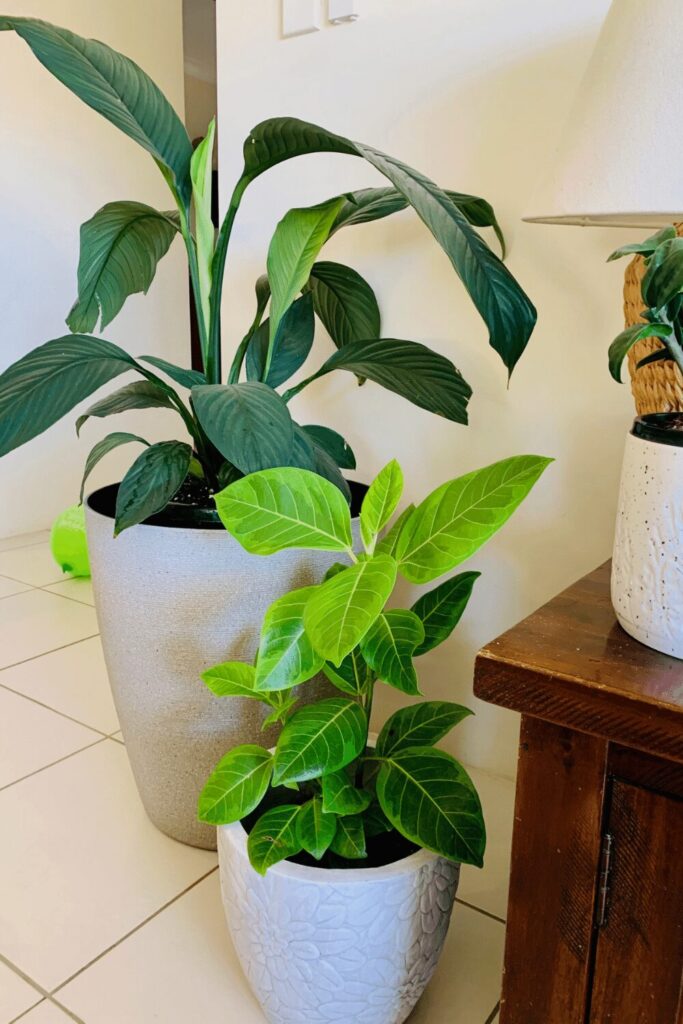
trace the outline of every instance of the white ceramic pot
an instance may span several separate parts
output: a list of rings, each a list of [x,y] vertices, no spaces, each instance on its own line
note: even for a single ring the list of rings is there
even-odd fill
[[[250,699],[214,697],[199,678],[204,669],[228,659],[251,660],[256,650],[263,616],[269,604],[290,589],[319,582],[327,568],[340,558],[336,553],[288,551],[267,558],[249,555],[223,528],[200,528],[145,524],[130,528],[114,539],[112,513],[115,488],[104,488],[90,496],[86,504],[86,520],[96,608],[109,679],[136,783],[148,816],[161,831],[182,842],[209,849],[216,849],[216,827],[197,821],[197,799],[211,771],[229,749],[243,743],[273,744],[278,731],[261,732],[266,706]],[[309,688],[310,700],[322,695]]]
[[[282,861],[261,877],[250,865],[247,853],[247,836],[240,822],[218,828],[221,886],[225,911],[233,942],[246,977],[270,1024],[400,1024],[408,1017],[435,971],[447,932],[459,877],[459,866],[425,850],[384,867],[330,870]]]
[[[611,586],[613,605],[621,626],[637,640],[663,653],[683,659],[683,430],[672,429],[672,417],[683,423],[682,414],[655,414],[637,418],[626,442],[617,516]]]

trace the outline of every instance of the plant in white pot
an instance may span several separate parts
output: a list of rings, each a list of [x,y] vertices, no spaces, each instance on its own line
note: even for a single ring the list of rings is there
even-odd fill
[[[77,298],[67,318],[70,333],[46,342],[0,374],[0,456],[30,441],[106,383],[130,372],[138,378],[97,401],[78,418],[78,431],[92,417],[106,417],[132,409],[169,408],[179,415],[180,437],[150,445],[142,436],[118,430],[97,443],[87,457],[84,480],[107,453],[123,445],[143,446],[120,485],[98,490],[87,501],[87,520],[95,596],[109,674],[138,787],[152,821],[174,837],[203,846],[214,841],[213,831],[197,821],[194,811],[202,779],[226,745],[260,734],[261,709],[242,701],[223,706],[196,682],[200,672],[211,661],[250,654],[264,609],[281,590],[316,578],[331,562],[322,553],[285,552],[268,567],[256,564],[220,527],[211,496],[236,478],[275,466],[300,466],[331,480],[348,501],[351,493],[341,471],[356,466],[353,453],[343,437],[325,426],[298,423],[291,404],[300,390],[337,369],[384,387],[424,409],[464,425],[471,389],[451,361],[418,342],[382,337],[379,306],[371,286],[353,268],[319,258],[322,247],[337,231],[412,207],[445,252],[488,327],[491,343],[510,373],[523,352],[536,321],[534,306],[475,228],[491,226],[503,240],[491,206],[478,197],[443,191],[419,172],[377,150],[293,118],[273,118],[255,127],[244,144],[244,169],[233,190],[218,234],[211,225],[213,124],[195,152],[179,117],[154,83],[134,62],[102,43],[32,18],[0,16],[0,31],[13,30],[68,89],[150,153],[169,187],[172,209],[163,211],[129,200],[107,204],[82,226]],[[221,301],[230,235],[243,194],[257,177],[283,161],[315,152],[333,152],[362,158],[387,178],[390,186],[352,192],[308,208],[290,210],[276,227],[256,292],[255,314],[225,373],[222,368]],[[177,238],[185,245],[197,312],[202,369],[183,368],[158,358],[133,356],[93,332],[108,326],[131,295],[150,289],[158,264]],[[304,366],[312,347],[317,317],[331,336],[333,352],[323,363],[290,387],[290,378]]]
[[[612,568],[612,601],[621,626],[634,638],[657,650],[683,659],[683,412],[671,411],[636,417],[626,444],[620,490]],[[630,326],[617,337],[610,347],[609,363],[612,376],[620,382],[622,362],[632,347],[645,338],[659,339],[660,345],[638,362],[637,369],[659,360],[672,360],[683,374],[683,238],[677,237],[676,229],[670,225],[644,241],[625,246],[613,253],[611,259],[635,253],[643,254],[646,270],[642,280],[643,323]]]
[[[284,726],[274,750],[252,743],[233,748],[219,762],[200,796],[199,816],[218,827],[222,889],[228,923],[241,964],[270,1024],[323,1024],[336,1019],[362,1024],[401,1024],[412,1010],[436,966],[447,931],[461,862],[482,866],[486,834],[479,799],[465,768],[435,744],[471,712],[456,703],[426,700],[395,712],[371,741],[370,724],[375,689],[380,681],[411,697],[421,695],[414,660],[448,638],[465,609],[478,572],[463,572],[421,595],[411,609],[387,608],[399,574],[415,585],[432,582],[465,561],[502,526],[530,491],[550,460],[536,456],[512,457],[442,485],[416,507],[409,505],[385,531],[398,506],[403,486],[401,469],[394,460],[380,472],[363,501],[360,518],[364,552],[354,555],[349,508],[333,485],[303,470],[288,468],[262,471],[229,486],[217,496],[217,508],[228,530],[251,554],[271,555],[289,547],[321,549],[348,556],[352,565],[334,564],[322,582],[284,593],[267,609],[255,662],[231,661],[206,671],[204,681],[217,697],[261,701]],[[321,670],[340,693],[300,708],[299,699],[309,680]]]

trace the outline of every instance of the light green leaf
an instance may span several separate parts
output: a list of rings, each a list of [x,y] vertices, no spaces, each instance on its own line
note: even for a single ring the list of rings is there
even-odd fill
[[[262,725],[262,730],[266,729],[270,726],[280,722],[285,723],[291,711],[298,701],[298,697],[288,691],[277,691],[268,695],[263,694],[259,695],[262,699],[267,699],[274,708],[270,715],[267,716]],[[286,784],[287,788],[296,790],[299,786],[295,783]],[[276,700],[279,697],[281,701]]]
[[[621,374],[623,362],[629,351],[637,342],[650,337],[656,337],[665,341],[674,332],[670,325],[662,323],[633,324],[618,335],[609,347],[608,356],[609,370],[611,375],[617,382],[621,383]]]
[[[179,217],[175,211],[162,213],[142,203],[122,201],[107,204],[81,226],[78,277],[78,298],[66,319],[71,332],[89,332],[95,329],[101,316],[101,331],[113,321],[130,295],[141,292],[146,294],[154,279],[158,263],[165,255],[179,230]]]
[[[277,393],[265,384],[254,382],[243,382],[237,384],[200,386],[192,389],[192,402],[198,419],[209,439],[226,459],[245,474],[289,464],[294,443],[293,426],[287,406]]]
[[[279,468],[251,475],[235,482],[215,496],[216,506],[223,524],[248,552],[263,555],[272,554],[287,548],[297,548],[337,551],[352,550],[351,518],[348,506],[343,496],[334,485],[311,472],[292,468]]]
[[[284,314],[274,340],[270,369],[265,383],[274,389],[285,382],[302,366],[309,354],[314,340],[315,327],[312,298],[308,293],[295,301]],[[267,319],[253,335],[246,355],[247,376],[249,380],[263,380],[268,351],[270,332],[270,323]]]
[[[83,502],[84,491],[86,482],[91,472],[103,457],[111,451],[124,444],[136,442],[149,446],[149,442],[137,435],[121,432],[116,432],[106,436],[106,437],[95,444],[88,456],[86,462],[80,492],[80,502]]]
[[[281,861],[301,852],[302,846],[297,836],[296,821],[301,805],[280,805],[269,810],[259,818],[249,835],[247,843],[247,851],[251,865],[260,875],[265,875],[268,868]]]
[[[0,30],[13,29],[28,44],[41,64],[86,104],[99,113],[145,149],[170,173],[176,188],[185,203],[189,205],[190,189],[189,171],[192,148],[188,135],[178,115],[156,85],[136,63],[99,41],[83,38],[70,31],[36,19],[4,16],[0,20]]]
[[[470,709],[454,703],[439,701],[426,701],[421,703],[400,709],[389,718],[380,732],[376,746],[376,755],[381,756],[388,756],[400,751],[415,747],[431,746],[436,743],[465,718],[474,714]]]
[[[274,781],[275,786],[290,781],[300,782],[339,770],[357,758],[364,748],[367,734],[367,720],[364,710],[355,702],[346,698],[334,697],[304,707],[294,713],[285,726],[279,738],[275,752]]]
[[[364,859],[367,855],[364,826],[362,817],[358,814],[337,818],[337,829],[333,840],[330,845],[330,849],[339,856],[349,859]]]
[[[337,466],[343,469],[356,469],[356,458],[351,448],[341,435],[328,427],[316,425],[305,425],[302,429],[309,435],[316,445],[327,453]]]
[[[289,689],[310,679],[321,670],[324,660],[313,648],[304,628],[304,610],[309,599],[317,590],[317,586],[309,586],[289,592],[271,604],[264,618],[256,670],[256,689],[260,691],[271,691]]]
[[[649,255],[663,243],[668,240],[676,237],[676,229],[672,224],[664,227],[651,236],[641,242],[628,244],[617,249],[608,258],[608,262],[613,261],[627,255],[632,255],[636,254]]]
[[[323,672],[330,682],[336,687],[343,692],[356,697],[362,695],[365,691],[369,676],[368,668],[361,655],[359,648],[354,648],[343,660],[337,668],[327,663],[323,664]],[[347,567],[341,566],[342,571]]]
[[[320,250],[328,237],[331,226],[343,202],[341,197],[316,206],[290,210],[280,222],[277,227],[270,245],[267,260],[267,273],[271,289],[270,334],[271,344],[275,338],[280,321],[308,280],[313,265]],[[266,362],[266,374],[270,367],[270,358]]]
[[[267,701],[267,695],[257,693],[255,687],[255,677],[256,671],[253,665],[238,661],[219,664],[203,672],[201,678],[208,688],[218,697],[235,696],[257,699],[263,701]]]
[[[528,494],[552,459],[531,455],[508,458],[444,484],[427,497],[414,511],[402,530],[396,552],[401,573],[412,583],[426,583],[449,571],[469,557],[502,527]]]
[[[390,528],[378,542],[375,549],[377,554],[384,554],[395,555],[396,547],[400,536],[404,526],[410,517],[415,508],[414,504],[410,503],[400,514]]]
[[[325,775],[322,780],[323,811],[343,816],[347,815],[360,814],[368,808],[372,799],[371,794],[363,790],[357,789],[353,784],[344,770]]]
[[[145,520],[164,509],[177,492],[187,476],[192,450],[188,444],[174,441],[169,441],[151,445],[139,456],[125,475],[118,490],[116,505],[115,536],[119,535],[122,531]]]
[[[191,176],[196,222],[196,236],[197,258],[199,273],[200,313],[208,330],[210,316],[210,300],[215,233],[212,216],[213,157],[216,127],[216,121],[214,117],[210,122],[206,136],[195,149],[191,161]]]
[[[421,596],[411,609],[422,621],[425,632],[424,640],[414,652],[414,656],[422,655],[445,641],[459,622],[470,598],[474,584],[481,574],[477,572],[464,572],[444,582],[430,592]]]
[[[217,825],[228,824],[242,819],[257,807],[268,789],[272,773],[272,755],[260,746],[248,744],[236,747],[223,757],[210,776],[199,797],[198,816],[200,820]]]
[[[424,639],[425,634],[423,624],[412,611],[395,609],[381,614],[375,621],[361,643],[361,651],[366,662],[381,680],[407,694],[416,695],[420,693],[417,676],[412,660],[416,649]]]
[[[353,269],[338,263],[321,261],[314,264],[309,281],[316,313],[333,341],[338,348],[351,342],[366,339],[380,338],[381,316],[375,293],[367,282]]]
[[[137,368],[137,364],[124,350],[102,339],[85,335],[67,335],[39,346],[18,360],[0,375],[0,456],[6,454],[40,434],[104,384],[128,370]]]
[[[363,500],[360,515],[361,536],[366,550],[373,552],[377,535],[392,517],[402,494],[404,482],[401,467],[394,458],[382,469],[370,486]]]
[[[317,796],[301,806],[296,821],[296,832],[297,838],[302,848],[316,859],[320,860],[326,852],[334,838],[337,828],[337,820],[335,816],[324,812],[322,801]]]
[[[426,746],[396,751],[384,760],[377,779],[377,793],[382,810],[400,833],[420,846],[454,861],[482,867],[486,836],[480,801],[473,783],[463,767],[444,751]]]
[[[308,603],[304,615],[305,627],[316,650],[335,666],[340,666],[344,658],[359,644],[381,612],[394,587],[397,569],[395,560],[389,556],[381,555],[357,563],[322,584]]]
[[[174,408],[169,392],[152,381],[144,380],[128,384],[107,395],[88,408],[76,421],[77,435],[86,421],[91,417],[97,417],[102,418],[136,409],[151,408]]]
[[[149,356],[141,356],[140,359],[151,364],[163,372],[175,382],[184,387],[190,389],[195,386],[201,385],[206,383],[206,377],[201,371],[186,369],[159,357]]]

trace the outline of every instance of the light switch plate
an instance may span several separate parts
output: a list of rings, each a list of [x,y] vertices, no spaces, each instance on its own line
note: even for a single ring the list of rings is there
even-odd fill
[[[348,22],[353,22],[359,18],[358,4],[358,0],[328,0],[328,20],[334,24],[342,24]]]
[[[289,37],[314,32],[320,30],[320,0],[282,0],[282,36]]]

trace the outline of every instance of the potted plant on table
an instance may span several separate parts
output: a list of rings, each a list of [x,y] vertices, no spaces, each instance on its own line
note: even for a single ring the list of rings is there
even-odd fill
[[[626,443],[619,499],[612,571],[612,599],[619,622],[628,633],[652,648],[683,659],[683,587],[681,583],[683,556],[683,412],[673,411],[637,416]],[[643,310],[641,323],[630,326],[616,338],[609,349],[609,366],[613,377],[620,382],[623,361],[632,348],[647,338],[650,351],[637,361],[636,374],[648,366],[666,360],[683,373],[683,241],[671,225],[644,241],[619,248],[610,259],[634,253],[643,255],[646,267],[641,286]]]
[[[134,62],[102,43],[35,19],[0,15],[0,30],[13,30],[68,89],[150,153],[169,187],[173,209],[161,210],[130,200],[108,203],[82,226],[77,298],[67,318],[70,333],[48,341],[8,368],[0,377],[0,456],[33,439],[107,382],[131,372],[138,378],[95,402],[76,421],[79,432],[89,419],[149,407],[177,411],[182,436],[154,444],[128,432],[115,431],[97,443],[87,457],[83,482],[106,454],[123,445],[143,446],[120,485],[99,490],[87,499],[87,517],[95,597],[109,674],[138,787],[152,821],[174,837],[200,845],[213,843],[213,832],[195,819],[194,808],[202,779],[226,745],[259,734],[262,709],[237,701],[222,705],[195,683],[202,668],[221,658],[248,654],[263,612],[275,595],[298,582],[312,581],[331,561],[323,553],[285,551],[264,570],[221,530],[212,497],[233,480],[275,466],[302,467],[333,482],[348,501],[352,495],[342,473],[356,464],[347,440],[326,426],[297,422],[293,400],[304,387],[338,369],[384,387],[424,409],[464,425],[471,389],[451,361],[418,342],[383,337],[378,302],[370,285],[351,267],[318,258],[324,243],[338,231],[412,207],[445,252],[489,329],[490,342],[511,373],[536,323],[533,305],[475,228],[491,226],[503,240],[491,206],[478,197],[443,191],[419,172],[373,148],[296,119],[280,117],[258,124],[244,144],[244,169],[233,190],[217,236],[211,221],[214,124],[194,152],[184,126],[160,90]],[[269,247],[265,273],[256,283],[255,314],[225,373],[222,366],[221,301],[230,234],[244,193],[256,178],[285,160],[315,152],[334,152],[363,159],[387,178],[390,185],[340,195],[308,208],[290,210],[278,224]],[[135,357],[93,332],[108,326],[131,295],[150,289],[158,264],[177,237],[185,246],[197,313],[202,357],[201,370],[146,356]],[[334,349],[322,366],[290,385],[310,353],[317,320],[328,330]]]
[[[352,565],[334,564],[322,582],[284,593],[266,611],[256,662],[232,661],[207,670],[203,679],[215,696],[264,702],[271,717],[285,724],[274,749],[255,744],[239,745],[222,757],[198,800],[201,820],[219,826],[219,855],[226,916],[241,964],[270,1024],[323,1024],[334,1018],[364,1024],[400,1024],[410,1013],[436,966],[448,926],[461,863],[482,865],[486,835],[479,799],[467,772],[452,756],[434,745],[471,712],[452,702],[424,701],[396,711],[373,740],[369,731],[375,690],[380,681],[412,697],[421,694],[414,660],[446,639],[462,616],[478,573],[462,572],[419,597],[411,609],[387,608],[399,574],[413,584],[431,583],[465,561],[501,527],[533,487],[550,459],[519,455],[445,483],[416,506],[409,505],[385,531],[400,501],[403,483],[399,464],[390,462],[371,485],[359,513],[364,552],[354,554],[349,507],[331,483],[297,468],[264,470],[231,485],[217,496],[217,508],[226,527],[249,553],[271,556],[288,547],[322,549],[348,556]],[[303,707],[297,705],[309,679],[322,670],[339,694]]]

